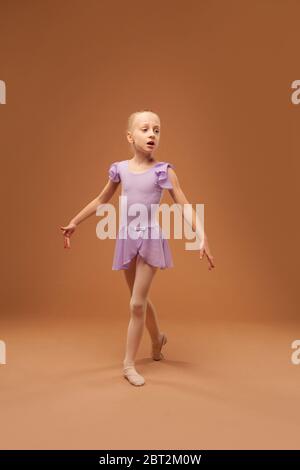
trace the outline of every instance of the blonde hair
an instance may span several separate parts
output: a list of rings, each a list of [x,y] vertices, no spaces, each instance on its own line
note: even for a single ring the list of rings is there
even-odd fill
[[[135,119],[137,115],[146,112],[150,112],[158,116],[153,110],[147,109],[143,109],[145,110],[142,110],[135,112],[130,115],[128,119],[127,130],[131,132],[133,125]]]

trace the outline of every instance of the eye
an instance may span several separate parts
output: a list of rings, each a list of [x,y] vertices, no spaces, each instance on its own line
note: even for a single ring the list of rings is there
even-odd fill
[[[157,133],[159,133],[159,129],[156,129]]]

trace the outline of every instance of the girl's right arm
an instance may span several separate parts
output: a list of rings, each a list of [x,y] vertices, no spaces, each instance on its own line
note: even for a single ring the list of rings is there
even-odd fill
[[[113,182],[110,178],[107,183],[99,195],[88,204],[71,220],[67,226],[60,226],[61,231],[62,230],[64,238],[64,248],[70,248],[70,237],[74,232],[78,225],[87,218],[96,212],[98,206],[101,204],[107,203],[112,197],[116,190],[120,182]]]

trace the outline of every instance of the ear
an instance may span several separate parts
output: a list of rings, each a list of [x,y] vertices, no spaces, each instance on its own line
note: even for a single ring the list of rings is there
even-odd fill
[[[134,143],[134,140],[130,131],[127,131],[127,139],[129,143]]]

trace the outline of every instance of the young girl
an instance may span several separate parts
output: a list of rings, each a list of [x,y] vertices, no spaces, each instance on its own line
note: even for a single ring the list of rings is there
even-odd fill
[[[150,334],[152,342],[152,360],[160,360],[164,358],[161,352],[163,346],[168,341],[166,335],[160,331],[155,307],[148,297],[148,293],[155,274],[158,268],[163,269],[173,267],[172,257],[168,243],[159,224],[150,212],[151,204],[159,204],[163,189],[168,189],[171,196],[176,203],[181,205],[189,203],[182,190],[172,164],[167,162],[159,162],[154,159],[154,154],[159,145],[160,135],[160,120],[157,114],[149,110],[143,110],[132,114],[128,121],[127,138],[132,147],[134,154],[130,160],[124,160],[115,162],[110,165],[108,172],[109,179],[102,192],[71,220],[68,225],[60,228],[63,232],[65,248],[70,248],[70,238],[79,223],[96,212],[98,206],[108,202],[122,181],[122,196],[126,196],[126,201],[128,209],[132,204],[141,203],[146,207],[146,217],[141,224],[134,224],[135,216],[130,216],[128,211],[121,210],[121,226],[117,236],[112,268],[114,270],[124,270],[125,278],[131,293],[130,304],[130,319],[127,334],[126,352],[123,364],[123,376],[133,385],[139,386],[145,384],[145,378],[138,373],[135,367],[135,359],[143,334],[145,324]],[[204,242],[200,251],[200,260],[205,253],[208,260],[210,270],[215,267],[214,259],[210,252],[207,238],[204,232]],[[193,209],[189,222],[196,233],[196,214]]]

